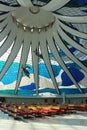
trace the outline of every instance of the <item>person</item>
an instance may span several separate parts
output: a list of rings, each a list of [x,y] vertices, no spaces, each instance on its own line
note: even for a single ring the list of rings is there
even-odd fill
[[[22,64],[22,68],[25,75],[30,78],[30,74],[28,70],[26,69],[28,68],[32,69],[28,66],[23,66]]]

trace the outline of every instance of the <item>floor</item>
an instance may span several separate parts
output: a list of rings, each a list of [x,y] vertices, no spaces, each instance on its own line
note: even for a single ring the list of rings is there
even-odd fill
[[[83,113],[84,112],[76,112],[79,114],[74,114],[59,116],[50,117],[38,118],[33,119],[29,120],[25,120],[19,121],[15,120],[11,117],[10,117],[6,114],[5,114],[2,112],[0,112],[0,130],[87,130],[87,112]]]

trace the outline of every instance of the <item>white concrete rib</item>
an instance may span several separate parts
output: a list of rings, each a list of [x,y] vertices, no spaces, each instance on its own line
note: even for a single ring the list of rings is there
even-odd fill
[[[2,4],[0,2],[0,11],[6,11],[6,12],[15,10],[15,9],[19,7],[6,6],[8,5]]]
[[[45,35],[41,33],[43,35],[39,37],[42,38],[40,40],[40,44],[41,50],[43,57],[45,63],[48,71],[52,80],[53,84],[56,89],[57,93],[60,94],[60,92],[58,86],[58,85],[54,76],[53,70],[52,69],[51,62],[48,55],[48,47],[46,41],[46,36],[45,38],[46,34],[45,32]]]
[[[24,38],[23,39],[24,41],[22,45],[23,45],[22,48],[21,56],[20,60],[20,64],[18,72],[16,84],[15,89],[15,94],[17,94],[18,88],[20,85],[20,84],[22,77],[23,72],[22,67],[22,66],[26,66],[26,64],[29,52],[30,44],[29,37],[30,37],[28,33],[26,32],[25,31],[23,36]]]
[[[68,32],[74,36],[76,36],[80,38],[87,39],[87,33],[84,33],[77,30],[73,28],[66,25],[58,20],[59,25],[67,32]]]
[[[39,38],[39,34],[35,32],[34,32],[32,36],[31,46],[32,56],[32,60],[34,75],[34,80],[36,87],[36,95],[39,95],[39,57],[34,53],[36,52],[33,52],[37,50],[39,53],[39,40],[38,42]]]
[[[62,7],[70,1],[71,0],[51,0],[48,4],[42,7],[44,10],[53,11],[54,11]]]
[[[55,43],[53,43],[53,39],[52,39],[52,36],[51,36],[52,34],[51,31],[49,31],[49,35],[47,36],[47,41],[48,41],[50,48],[57,62],[59,63],[62,68],[67,74],[70,78],[72,81],[76,86],[78,88],[81,93],[83,93],[79,85],[78,84],[75,80],[71,73],[69,71],[64,62],[58,53],[58,50],[57,50],[56,44],[62,49],[64,49],[64,48],[62,48],[59,46],[59,43],[63,42],[60,39],[56,32],[53,32],[53,36],[56,42],[58,42],[55,44]],[[58,44],[57,44],[58,43]]]
[[[85,23],[83,24],[87,23],[87,15],[83,16],[73,16],[75,17],[71,16],[66,16],[68,15],[64,16],[66,15],[62,16],[64,15],[58,15],[60,14],[56,15],[58,14],[54,14],[56,17],[57,18],[60,20],[67,22],[76,23],[80,24],[78,23]]]
[[[29,7],[34,5],[32,3],[31,0],[17,0],[20,5],[25,7]]]
[[[70,38],[62,29],[62,28],[59,27],[61,26],[57,26],[57,29],[60,36],[68,43],[72,46],[74,47],[81,52],[85,54],[87,54],[87,49],[82,46]]]
[[[13,29],[8,31],[11,31],[10,32],[10,33],[11,34],[7,35],[7,37],[0,47],[0,57],[7,51],[15,40],[16,37],[17,27],[11,23],[10,26],[11,28],[11,25]],[[4,34],[4,36],[5,36],[5,35]],[[9,33],[9,32],[8,32],[8,33]]]
[[[23,39],[23,37],[22,33],[20,29],[18,29],[18,33],[19,35],[16,39],[16,41],[15,41],[11,51],[5,64],[0,74],[0,79],[2,79],[2,78],[11,65],[17,55],[19,50],[21,46],[21,43]]]
[[[11,29],[12,25],[12,20],[13,19],[9,18],[8,22],[5,27],[4,27],[0,33],[0,41],[1,41],[8,35],[12,28]]]

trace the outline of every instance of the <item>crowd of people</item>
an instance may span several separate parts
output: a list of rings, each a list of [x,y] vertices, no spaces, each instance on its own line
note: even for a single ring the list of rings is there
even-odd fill
[[[43,117],[48,116],[60,115],[74,113],[72,112],[76,113],[76,111],[87,111],[87,104],[55,104],[51,105],[51,104],[46,105],[48,104],[45,105],[41,104],[37,105],[39,104],[34,104],[32,105],[23,103],[19,104],[15,103],[16,104],[11,104],[4,102],[0,102],[0,110],[4,112],[5,113],[6,113],[10,116],[11,116],[15,119],[23,119],[27,118],[25,119],[35,118],[39,117],[39,118]]]

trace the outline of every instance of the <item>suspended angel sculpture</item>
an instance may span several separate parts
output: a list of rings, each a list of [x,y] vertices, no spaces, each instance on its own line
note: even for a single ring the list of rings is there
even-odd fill
[[[17,0],[20,6],[16,6],[6,5],[4,3],[0,3],[0,41],[2,41],[4,42],[3,43],[0,47],[0,57],[9,49],[12,44],[12,46],[11,53],[10,53],[4,66],[0,74],[0,80],[3,77],[13,62],[19,51],[22,46],[22,51],[21,55],[20,64],[17,80],[15,88],[15,94],[17,94],[18,88],[20,84],[22,77],[23,71],[21,68],[22,65],[25,66],[30,49],[31,47],[32,55],[32,61],[34,72],[34,81],[36,85],[36,92],[37,96],[39,94],[38,90],[39,82],[38,65],[39,61],[39,57],[35,54],[35,50],[40,48],[42,56],[47,68],[51,78],[54,86],[58,94],[60,94],[60,92],[58,84],[56,81],[49,56],[48,51],[49,47],[56,60],[62,68],[67,74],[74,84],[79,90],[82,94],[83,92],[80,86],[76,81],[73,76],[70,72],[64,61],[61,57],[58,52],[60,48],[66,55],[69,58],[75,63],[81,67],[86,73],[87,71],[87,67],[69,50],[68,45],[72,46],[84,54],[87,55],[87,50],[85,47],[78,43],[70,37],[70,35],[80,38],[87,39],[87,34],[78,30],[74,29],[66,23],[76,23],[78,24],[87,23],[87,16],[76,16],[78,17],[70,16],[66,16],[59,14],[55,13],[55,11],[61,8],[69,2],[71,1],[69,0],[53,0],[49,1],[46,5],[39,7],[32,4],[31,0]],[[69,44],[65,44],[66,41]],[[4,41],[3,40],[5,37]]]
[[[27,68],[32,69],[28,66],[23,66],[22,64],[22,67],[21,67],[25,75],[30,78],[30,74],[28,70],[27,69]]]

